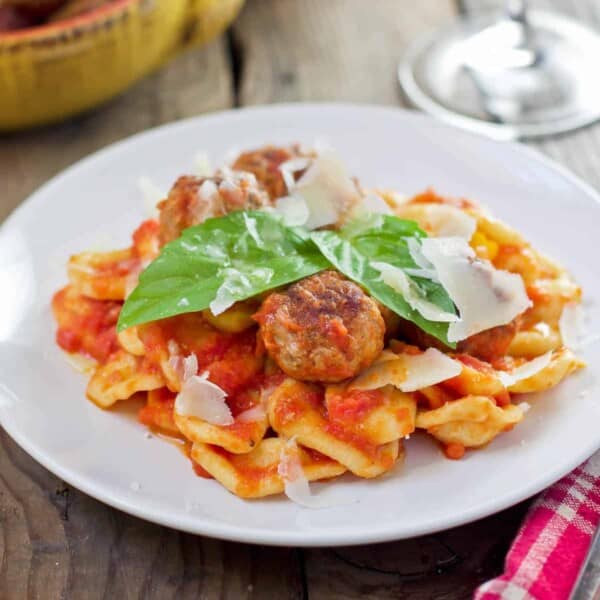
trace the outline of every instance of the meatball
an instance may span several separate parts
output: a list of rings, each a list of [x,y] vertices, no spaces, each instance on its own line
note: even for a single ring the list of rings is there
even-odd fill
[[[520,317],[505,325],[495,327],[481,332],[457,343],[457,352],[469,354],[481,360],[491,362],[506,355],[508,349],[520,326]],[[424,349],[432,347],[447,351],[448,347],[439,340],[423,331],[412,322],[402,319],[399,328],[399,338],[416,345]]]
[[[221,216],[237,210],[261,208],[270,204],[269,196],[260,188],[252,174],[232,171],[228,169],[219,172],[211,177],[182,176],[177,180],[166,198],[158,204],[160,229],[159,234],[160,245],[163,245],[179,237],[184,229],[203,222],[208,218]]]
[[[311,154],[303,153],[298,145],[287,148],[272,146],[266,146],[260,149],[242,153],[235,161],[232,166],[233,169],[252,173],[267,192],[272,200],[287,195],[288,190],[280,170],[280,165],[289,160],[302,157],[312,157]]]
[[[295,283],[284,292],[271,294],[265,301],[255,318],[259,322],[262,338],[269,354],[284,372],[297,379],[310,381],[337,382],[354,376],[371,364],[382,351],[384,344],[385,324],[376,302],[364,293],[360,287],[344,278],[336,271],[325,271]]]

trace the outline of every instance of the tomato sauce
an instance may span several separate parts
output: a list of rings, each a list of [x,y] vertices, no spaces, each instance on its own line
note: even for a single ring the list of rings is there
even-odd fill
[[[350,391],[344,390],[344,392],[328,394],[326,400],[326,406],[330,420],[356,424],[363,420],[369,412],[382,405],[385,401],[385,396],[381,390],[354,390]]]
[[[56,335],[56,343],[67,352],[78,352],[93,358],[101,363],[105,362],[112,353],[119,349],[116,336],[116,325],[122,304],[115,301],[104,301],[96,300],[75,294],[68,286],[53,296],[52,306],[59,326]]]

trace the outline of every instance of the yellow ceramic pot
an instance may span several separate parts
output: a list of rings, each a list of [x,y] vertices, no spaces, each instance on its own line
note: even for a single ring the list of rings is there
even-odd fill
[[[60,120],[91,108],[116,95],[184,48],[204,43],[221,32],[235,17],[245,0],[115,0],[105,6],[82,16],[30,29],[0,34],[0,130],[8,131]]]

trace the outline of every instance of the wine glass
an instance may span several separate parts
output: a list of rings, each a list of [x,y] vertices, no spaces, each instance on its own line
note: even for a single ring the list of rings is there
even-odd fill
[[[531,138],[564,132],[584,126],[600,118],[600,78],[597,73],[600,56],[600,35],[583,24],[558,13],[530,10],[526,0],[506,0],[504,14],[492,16],[461,17],[443,29],[416,40],[408,50],[399,68],[399,80],[405,94],[413,105],[447,122],[503,140]]]

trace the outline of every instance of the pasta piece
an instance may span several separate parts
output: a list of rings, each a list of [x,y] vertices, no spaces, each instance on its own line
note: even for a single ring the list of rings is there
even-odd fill
[[[375,477],[391,469],[399,457],[400,445],[397,440],[381,445],[372,444],[363,434],[347,429],[342,424],[326,418],[322,390],[317,386],[299,382],[292,379],[287,379],[270,395],[268,412],[270,425],[279,434],[288,438],[294,437],[304,446],[311,448],[336,460],[358,476],[368,478]]]
[[[570,374],[579,369],[585,366],[585,362],[577,358],[572,351],[566,348],[563,348],[558,351],[553,353],[549,364],[536,374],[526,379],[519,381],[508,388],[511,393],[529,393],[543,391],[551,388],[557,385]]]
[[[117,340],[122,349],[136,356],[145,356],[145,348],[139,336],[137,327],[134,326],[117,333]]]
[[[517,247],[523,247],[528,245],[524,238],[518,232],[501,221],[494,218],[480,211],[471,211],[470,213],[477,219],[477,230],[490,239],[501,245]]]
[[[348,390],[344,385],[331,385],[326,388],[325,395],[325,405],[329,419],[340,424],[348,431],[363,436],[372,444],[379,445],[395,441],[411,434],[415,430],[416,407],[416,401],[413,394],[402,392],[390,385],[378,390],[365,391],[357,390]]]
[[[510,429],[523,418],[523,412],[519,407],[510,404],[503,407],[498,407],[492,399],[482,396],[468,396],[463,398],[450,402],[437,409],[419,412],[416,421],[417,428],[425,429],[431,435],[445,444],[459,444],[465,447],[478,447],[488,443],[499,434]]]
[[[520,331],[516,334],[511,343],[508,350],[508,355],[515,357],[521,357],[531,359],[557,349],[561,344],[561,339],[558,332],[544,323],[539,323],[531,329]]]
[[[71,284],[78,293],[88,297],[100,300],[124,300],[128,290],[128,281],[132,274],[136,274],[141,268],[139,259],[134,253],[132,249],[126,249],[108,252],[85,252],[72,256],[68,263],[68,275]]]
[[[234,334],[219,331],[209,324],[200,313],[189,313],[140,326],[137,332],[145,348],[146,353],[152,362],[160,367],[170,390],[177,392],[181,390],[181,380],[176,359],[195,354],[198,359],[198,372],[209,371],[211,380],[231,394],[242,388],[260,369],[263,363],[263,358],[256,355],[256,341],[254,331],[250,330],[242,333]]]
[[[268,438],[261,441],[255,449],[245,454],[231,454],[219,447],[196,442],[192,447],[191,458],[232,493],[243,498],[258,498],[284,492],[284,482],[278,471],[281,454],[286,442],[279,438]],[[305,476],[310,481],[335,477],[344,473],[346,469],[334,460],[316,452],[299,447],[300,459]]]
[[[56,340],[59,346],[68,353],[80,353],[93,358],[101,363],[105,362],[113,352],[119,349],[116,337],[116,326],[121,304],[113,301],[100,301],[85,297],[78,293],[70,284],[55,294],[52,300],[52,309],[58,325]]]
[[[241,454],[250,452],[256,447],[264,437],[268,427],[268,421],[265,414],[255,420],[245,421],[235,420],[233,424],[224,426],[214,425],[194,417],[188,417],[174,413],[174,422],[183,435],[192,442],[210,444],[221,447],[234,454]]]
[[[147,426],[160,429],[172,435],[180,436],[180,431],[173,419],[173,411],[175,399],[175,394],[165,387],[148,391],[146,404],[140,411],[138,415],[139,421]]]
[[[164,386],[164,380],[161,375],[148,365],[147,361],[121,350],[112,355],[108,362],[97,369],[89,382],[86,393],[89,399],[102,408],[108,408],[118,401],[127,399],[137,392],[153,390]]]
[[[159,222],[153,219],[150,219],[143,222],[134,232],[132,237],[134,250],[137,256],[141,259],[143,263],[147,263],[157,257],[159,253]]]
[[[530,284],[542,276],[541,266],[538,261],[537,257],[530,247],[502,245],[499,249],[494,260],[494,266],[498,269],[504,270],[518,274],[522,277],[526,285]]]
[[[528,293],[533,302],[533,306],[525,313],[523,326],[528,329],[538,323],[542,322],[553,328],[558,328],[559,320],[565,305],[571,302],[579,302],[581,298],[581,288],[574,283],[565,273],[561,277],[554,279],[540,279],[528,287]]]
[[[488,396],[492,397],[504,392],[504,386],[498,377],[495,370],[487,363],[479,360],[467,354],[456,355],[456,359],[462,363],[463,367],[461,373],[457,376],[444,382],[442,386],[452,391],[459,397],[471,395],[478,396]]]

